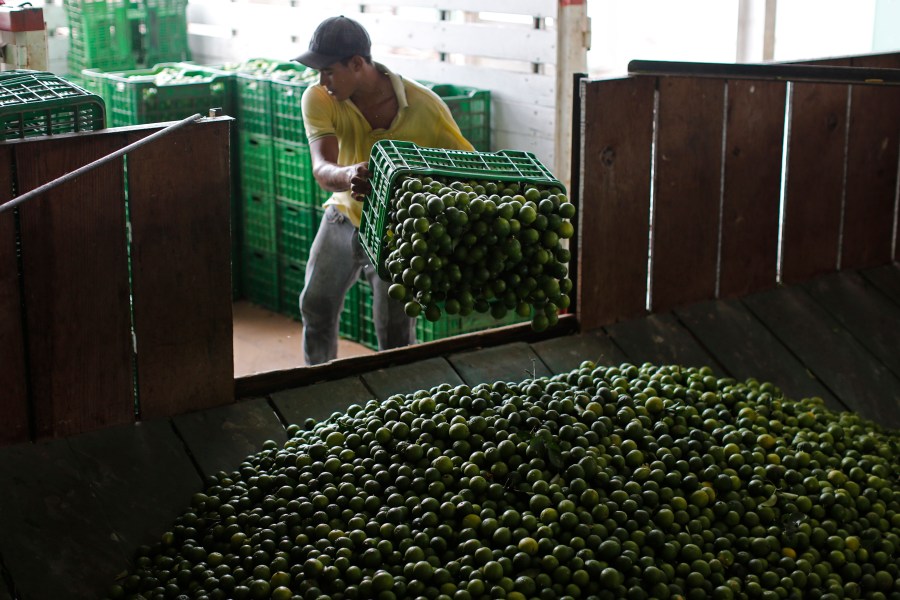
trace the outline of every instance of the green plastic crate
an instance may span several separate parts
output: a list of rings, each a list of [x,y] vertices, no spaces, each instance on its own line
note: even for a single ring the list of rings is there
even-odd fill
[[[102,98],[64,78],[47,72],[24,70],[0,71],[0,139],[5,140],[102,129],[105,127],[105,105]]]
[[[270,253],[249,248],[245,245],[242,251],[242,290],[245,297],[251,302],[267,309],[278,312],[280,304],[279,299],[279,266],[278,257],[274,252]]]
[[[373,312],[373,300],[371,287],[367,280],[361,279],[354,285],[358,290],[358,314],[357,318],[358,322],[358,335],[356,339],[359,343],[371,349],[378,350],[378,342],[375,328]]]
[[[447,104],[464,137],[474,146],[475,150],[484,152],[491,151],[491,96],[490,91],[469,87],[446,84],[440,84],[428,82],[419,82],[433,91]]]
[[[186,11],[187,2],[183,0],[146,0],[147,4],[143,23],[145,32],[141,35],[143,64],[150,65],[169,62],[187,61],[191,59],[191,52],[189,47]]]
[[[306,143],[307,139],[301,111],[301,96],[309,86],[316,83],[315,71],[307,70],[301,72],[293,79],[272,79],[271,84],[273,112],[274,137],[278,140],[294,143]]]
[[[308,257],[313,237],[313,220],[315,216],[315,208],[277,200],[277,209],[278,249],[279,254],[286,258],[305,261]]]
[[[522,184],[553,185],[564,191],[564,187],[532,153],[521,151],[505,150],[493,153],[456,151],[422,147],[410,142],[390,140],[380,140],[373,145],[369,163],[372,191],[365,199],[359,232],[362,246],[383,280],[391,279],[384,263],[385,232],[388,224],[388,212],[396,180],[402,175],[443,176],[466,180],[502,181]]]
[[[240,145],[239,162],[239,167],[241,186],[246,193],[275,196],[274,155],[274,148],[272,138],[267,136],[240,131],[238,136]]]
[[[195,113],[207,114],[210,108],[220,107],[226,115],[234,115],[234,78],[228,73],[185,63],[162,63],[151,68],[122,71],[83,72],[83,76],[102,76],[111,125],[120,126],[181,120]]]
[[[297,320],[301,319],[299,307],[299,296],[303,288],[306,268],[306,261],[291,260],[282,256],[281,259],[280,282],[280,312]]]
[[[79,0],[65,0],[64,7],[69,27],[69,48],[67,58],[69,71],[76,75],[86,68],[107,69],[133,69],[135,65],[132,35],[128,13],[131,3],[120,0],[88,1]]]
[[[278,197],[284,200],[310,206],[318,204],[317,196],[313,192],[315,182],[312,173],[312,167],[309,148],[306,144],[290,143],[275,138],[274,143],[275,177],[275,192]]]
[[[278,249],[277,240],[277,227],[276,204],[274,197],[256,193],[245,193],[243,200],[242,225],[242,235],[243,245],[253,250],[258,250],[268,253],[277,253]]]
[[[227,63],[218,68],[236,75],[237,115],[238,127],[243,131],[273,136],[274,132],[274,116],[272,92],[273,81],[284,81],[303,76],[308,72],[308,68],[298,63],[262,58],[256,58],[237,63]]]
[[[417,319],[416,328],[417,341],[421,343],[438,340],[457,335],[475,332],[516,323],[525,323],[530,322],[530,317],[521,317],[514,311],[509,311],[503,319],[494,319],[490,313],[473,313],[464,317],[457,315],[442,315],[438,321],[434,322],[429,321],[422,316]]]

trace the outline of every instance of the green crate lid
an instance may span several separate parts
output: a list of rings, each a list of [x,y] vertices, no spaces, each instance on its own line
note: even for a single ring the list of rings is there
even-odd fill
[[[369,165],[372,192],[364,200],[360,229],[360,236],[364,249],[383,280],[389,280],[382,254],[387,217],[395,181],[402,175],[441,176],[467,180],[499,181],[554,186],[565,192],[565,188],[537,158],[533,153],[523,151],[505,150],[492,153],[472,151],[463,151],[421,147],[411,142],[391,140],[380,140],[373,145]]]
[[[105,104],[101,97],[89,92],[82,87],[60,76],[47,72],[28,70],[13,70],[0,73],[0,139],[12,139],[101,129],[105,127]]]

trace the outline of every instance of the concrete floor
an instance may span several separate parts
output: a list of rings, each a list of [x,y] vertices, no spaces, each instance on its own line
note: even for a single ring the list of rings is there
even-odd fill
[[[304,365],[302,350],[302,324],[286,316],[268,311],[245,300],[241,300],[233,304],[235,378],[260,373],[293,368]],[[357,343],[341,339],[338,348],[338,358],[342,358],[373,353],[370,349]]]

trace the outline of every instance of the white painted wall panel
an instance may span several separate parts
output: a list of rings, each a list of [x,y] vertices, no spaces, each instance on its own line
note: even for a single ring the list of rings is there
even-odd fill
[[[557,0],[403,0],[402,5],[411,7],[430,8],[438,10],[453,10],[474,12],[485,11],[506,14],[541,17],[555,17],[557,10]],[[366,0],[360,3],[369,6],[385,6],[394,7],[402,4],[396,0]]]

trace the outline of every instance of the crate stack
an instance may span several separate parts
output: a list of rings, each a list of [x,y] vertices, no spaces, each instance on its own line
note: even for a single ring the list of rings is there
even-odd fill
[[[299,318],[298,296],[302,288],[309,248],[318,222],[315,218],[318,204],[310,196],[313,183],[308,150],[300,116],[300,95],[315,78],[314,73],[298,63],[256,58],[239,63],[223,65],[219,68],[235,78],[236,114],[238,136],[242,238],[241,258],[244,296],[252,302],[270,310]],[[277,99],[283,95],[282,89],[289,89],[296,98],[288,116],[277,113]]]
[[[190,60],[187,31],[186,0],[63,0],[70,30],[68,60],[70,77],[80,81],[83,69],[112,70],[127,70],[153,66],[159,63]],[[89,80],[84,83],[91,92],[98,93],[93,87],[95,80]]]
[[[464,137],[471,142],[476,151],[485,152],[491,151],[491,96],[490,91],[471,87],[435,83],[421,80],[420,83],[434,92],[447,104]]]

